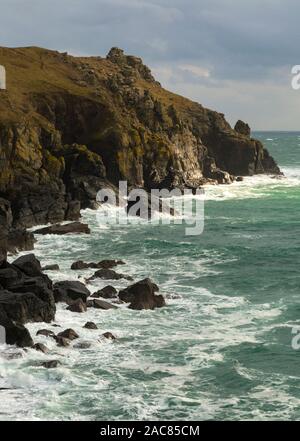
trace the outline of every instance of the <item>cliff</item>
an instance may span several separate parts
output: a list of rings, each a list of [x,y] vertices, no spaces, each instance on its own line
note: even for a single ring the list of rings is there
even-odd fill
[[[280,173],[276,164],[260,142],[250,137],[249,127],[240,121],[233,130],[222,114],[206,109],[199,104],[167,91],[157,82],[140,58],[125,55],[121,49],[113,48],[106,57],[74,57],[67,54],[34,47],[16,49],[0,48],[0,65],[5,65],[7,76],[7,90],[0,90],[0,217],[2,248],[20,246],[31,248],[33,239],[21,230],[32,225],[78,218],[80,209],[94,206],[96,193],[103,185],[116,185],[120,179],[127,180],[131,186],[148,188],[196,187],[212,180],[219,183],[231,183],[236,175],[252,175],[258,173]],[[4,244],[8,237],[9,244]]]

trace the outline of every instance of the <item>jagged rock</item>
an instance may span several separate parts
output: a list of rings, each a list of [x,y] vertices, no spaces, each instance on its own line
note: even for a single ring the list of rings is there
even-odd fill
[[[71,269],[74,270],[80,270],[90,268],[96,269],[97,268],[109,269],[121,264],[125,264],[123,261],[119,260],[103,260],[97,263],[93,262],[89,263],[86,263],[80,260],[75,262],[71,265]]]
[[[130,303],[129,308],[138,310],[145,309],[150,309],[159,308],[165,306],[165,301],[163,295],[154,295],[159,289],[157,285],[147,278],[134,284],[119,292],[119,298],[126,303]]]
[[[97,271],[96,271],[92,277],[87,280],[91,281],[89,280],[94,280],[98,278],[106,280],[117,280],[124,279],[132,281],[134,279],[130,276],[127,276],[123,274],[118,273],[113,270],[109,269],[102,269]]]
[[[35,349],[35,350],[43,353],[46,354],[49,352],[48,348],[43,344],[41,343],[37,343],[33,345],[32,348]]]
[[[6,290],[2,290],[4,291],[0,291],[0,310],[6,314],[8,318],[21,324],[24,324],[28,322],[51,322],[54,318],[52,306],[38,298],[36,295],[29,292],[25,293],[12,293]]]
[[[47,265],[43,267],[42,266],[42,271],[56,271],[60,270],[60,268],[58,264],[50,264],[52,265]]]
[[[92,298],[98,298],[100,297],[108,299],[112,299],[117,297],[117,290],[112,286],[109,285],[99,290],[91,295]]]
[[[28,254],[23,256],[22,256],[17,259],[13,262],[13,265],[18,268],[25,274],[30,277],[40,276],[42,272],[40,261],[36,258],[34,254]]]
[[[60,363],[59,361],[55,360],[50,360],[52,361],[47,361],[42,363],[41,366],[45,368],[50,369],[57,368]]]
[[[0,326],[5,327],[5,337],[7,345],[15,345],[19,347],[31,347],[34,343],[28,330],[23,325],[16,323],[10,319],[8,317],[4,311],[0,309]]]
[[[68,347],[70,345],[71,341],[68,339],[64,337],[58,336],[55,337],[55,338],[57,345],[57,346],[64,347]]]
[[[240,120],[238,120],[234,128],[235,131],[239,133],[248,137],[250,137],[251,133],[251,131],[250,126],[246,123]]]
[[[54,297],[56,302],[60,302],[71,303],[77,300],[77,299],[81,299],[86,304],[87,299],[90,295],[90,291],[86,287],[84,284],[78,281],[61,281],[63,282],[58,282],[54,284]]]
[[[90,230],[87,224],[85,224],[78,222],[72,222],[74,223],[64,224],[63,225],[59,224],[51,225],[51,226],[40,229],[35,230],[33,234],[39,234],[43,235],[50,234],[58,235],[71,234],[90,234]]]
[[[91,322],[87,322],[84,326],[84,328],[92,330],[94,330],[98,329],[97,325],[95,323]]]
[[[71,329],[66,329],[66,330],[58,334],[58,337],[62,337],[67,339],[69,340],[73,340],[79,338],[79,336],[74,330],[70,328]]]
[[[79,313],[83,313],[87,311],[87,308],[86,303],[84,303],[82,299],[77,299],[76,301],[70,304],[66,309],[72,312]]]
[[[42,330],[37,331],[36,335],[38,336],[39,335],[43,335],[43,336],[55,338],[55,333],[53,331],[45,329],[40,329]]]
[[[106,333],[102,334],[104,338],[114,340],[116,340],[116,337],[110,332],[104,332]]]
[[[106,310],[111,309],[116,309],[118,308],[114,305],[105,301],[99,299],[95,299],[91,301],[90,302],[89,306],[98,309]]]

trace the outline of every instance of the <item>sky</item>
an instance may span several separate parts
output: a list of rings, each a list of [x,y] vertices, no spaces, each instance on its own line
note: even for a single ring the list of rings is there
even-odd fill
[[[300,90],[294,90],[291,85],[292,76],[291,72],[292,66],[300,64],[300,0],[0,0],[0,46],[16,47],[33,45],[68,52],[74,55],[92,55],[105,56],[111,47],[116,46],[124,49],[126,53],[141,57],[164,87],[199,102],[205,106],[223,113],[232,125],[239,119],[246,121],[255,130],[300,130]]]

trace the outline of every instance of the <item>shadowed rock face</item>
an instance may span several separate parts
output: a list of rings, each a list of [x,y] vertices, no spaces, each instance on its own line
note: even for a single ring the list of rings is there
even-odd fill
[[[196,187],[211,180],[220,183],[232,182],[233,177],[261,173],[279,174],[279,168],[260,142],[251,138],[249,126],[239,120],[234,131],[226,121],[224,115],[207,109],[196,103],[167,91],[154,79],[149,68],[145,66],[140,58],[126,55],[121,49],[113,48],[106,57],[77,58],[53,51],[33,47],[13,49],[0,48],[0,63],[6,67],[9,88],[0,94],[0,250],[17,246],[7,240],[11,232],[39,224],[58,223],[64,220],[78,220],[80,208],[94,208],[97,191],[104,186],[115,187],[120,179],[127,180],[130,186],[153,188]],[[33,246],[33,238],[20,234],[20,247],[27,249]]]

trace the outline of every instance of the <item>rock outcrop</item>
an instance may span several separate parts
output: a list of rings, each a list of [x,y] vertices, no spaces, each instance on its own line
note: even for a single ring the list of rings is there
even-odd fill
[[[164,297],[161,295],[156,295],[155,293],[160,290],[157,285],[148,278],[134,284],[119,292],[119,298],[124,302],[129,303],[129,308],[137,310],[147,309],[151,309],[160,308],[166,305]]]
[[[33,235],[23,230],[31,226],[79,219],[81,208],[95,208],[97,191],[105,186],[115,188],[120,180],[127,180],[129,185],[146,189],[184,187],[195,188],[206,182],[229,183],[237,176],[252,175],[258,173],[280,173],[276,163],[264,148],[261,142],[251,138],[248,126],[240,121],[233,130],[222,114],[207,109],[196,103],[167,91],[154,79],[149,68],[145,66],[140,58],[126,55],[121,49],[113,48],[106,58],[96,57],[74,57],[54,51],[33,47],[16,49],[0,48],[0,64],[5,66],[8,80],[7,89],[0,94],[0,259],[5,258],[6,250],[31,249],[33,245]]]

